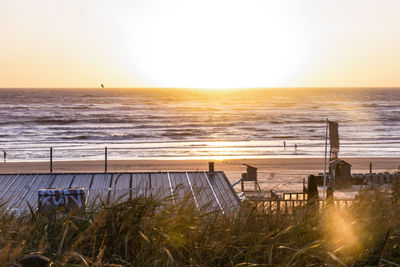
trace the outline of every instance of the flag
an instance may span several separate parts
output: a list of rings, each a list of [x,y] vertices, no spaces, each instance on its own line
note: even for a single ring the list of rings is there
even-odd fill
[[[330,149],[330,161],[338,158],[339,146],[339,141],[338,126],[338,122],[328,121],[329,123],[329,131]]]

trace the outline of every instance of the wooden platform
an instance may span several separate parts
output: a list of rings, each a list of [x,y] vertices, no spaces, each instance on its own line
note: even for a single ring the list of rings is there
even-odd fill
[[[9,210],[17,212],[29,211],[28,203],[32,208],[36,210],[38,205],[38,189],[66,188],[84,188],[86,199],[86,205],[89,206],[98,204],[102,201],[106,203],[122,202],[138,196],[163,198],[171,196],[170,201],[177,202],[187,198],[199,209],[205,208],[208,211],[234,212],[239,208],[240,200],[231,185],[224,172],[144,172],[140,173],[56,173],[52,174],[48,173],[30,174],[0,174],[0,202],[5,203],[5,207]]]

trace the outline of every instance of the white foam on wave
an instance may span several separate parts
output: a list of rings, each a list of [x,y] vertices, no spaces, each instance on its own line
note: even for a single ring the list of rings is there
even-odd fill
[[[106,90],[84,89],[79,90],[23,89],[0,89],[0,113],[1,119],[0,148],[9,151],[9,160],[40,160],[48,157],[48,148],[52,146],[65,159],[102,159],[104,146],[110,147],[110,153],[115,159],[130,158],[181,158],[290,157],[322,157],[324,149],[325,121],[327,117],[340,123],[341,156],[400,156],[400,108],[397,104],[400,100],[400,90],[391,89],[279,89],[228,91],[211,93],[193,90],[152,90],[136,89]],[[286,150],[282,145],[286,141]]]

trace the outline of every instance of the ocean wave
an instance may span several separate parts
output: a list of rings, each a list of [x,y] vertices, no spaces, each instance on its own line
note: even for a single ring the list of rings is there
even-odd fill
[[[102,141],[121,140],[127,140],[140,139],[154,137],[154,136],[149,135],[131,134],[119,135],[116,134],[112,135],[86,135],[68,136],[64,136],[59,138],[62,140],[93,140]]]
[[[34,123],[41,125],[50,125],[71,124],[79,122],[79,120],[75,119],[68,119],[50,118],[43,118],[39,119],[36,119],[29,122]]]
[[[77,123],[84,124],[94,124],[92,125],[101,124],[129,124],[142,123],[147,120],[143,118],[134,118],[136,119],[128,118],[103,117],[102,118],[100,113],[99,117],[93,118],[58,118],[60,117],[48,118],[49,117],[44,118],[36,119],[29,121],[28,120],[18,122],[23,124],[30,123],[41,125],[56,125],[77,124]]]
[[[168,137],[174,139],[178,139],[184,137],[189,137],[187,138],[194,137],[203,137],[205,138],[211,134],[212,133],[207,131],[195,129],[183,129],[185,130],[179,129],[171,129],[167,131],[162,133],[161,132],[161,136]]]
[[[279,120],[273,120],[268,122],[271,124],[308,124],[313,125],[311,124],[318,125],[323,125],[326,123],[326,119],[316,119],[304,118],[300,118],[293,116],[289,116],[287,117],[283,117]]]
[[[292,139],[296,137],[292,135],[279,135],[277,136],[271,136],[272,139]]]
[[[374,153],[382,155],[392,155],[394,149],[400,150],[400,109],[398,105],[400,90],[371,89],[361,91],[334,89],[270,90],[266,91],[258,90],[255,94],[250,91],[218,93],[218,97],[211,97],[208,92],[176,90],[165,91],[160,90],[130,89],[118,91],[96,90],[32,90],[18,89],[8,90],[0,89],[0,124],[2,131],[0,137],[0,148],[13,145],[17,149],[24,149],[28,144],[59,145],[67,144],[81,146],[86,144],[90,147],[97,144],[119,144],[135,140],[152,144],[163,142],[177,143],[190,142],[237,141],[267,143],[258,147],[262,152],[264,146],[277,147],[270,151],[271,155],[285,155],[281,148],[283,139],[302,147],[313,148],[311,154],[320,155],[319,145],[323,145],[326,117],[339,122],[339,134],[344,153],[350,154],[370,145],[374,147]],[[181,150],[182,155],[189,155],[196,147],[191,147]],[[135,151],[136,155],[150,156],[149,151]],[[245,156],[255,152],[248,151],[243,154]],[[175,154],[175,148],[171,148],[171,154]],[[152,153],[158,153],[156,148]]]

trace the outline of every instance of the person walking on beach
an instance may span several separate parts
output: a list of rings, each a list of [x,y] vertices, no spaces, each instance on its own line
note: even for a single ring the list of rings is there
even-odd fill
[[[294,147],[295,150],[297,150],[297,144],[295,144]]]
[[[7,154],[5,150],[3,152],[4,162],[5,164],[6,160]]]
[[[284,150],[286,150],[286,143],[287,142],[283,141]]]

